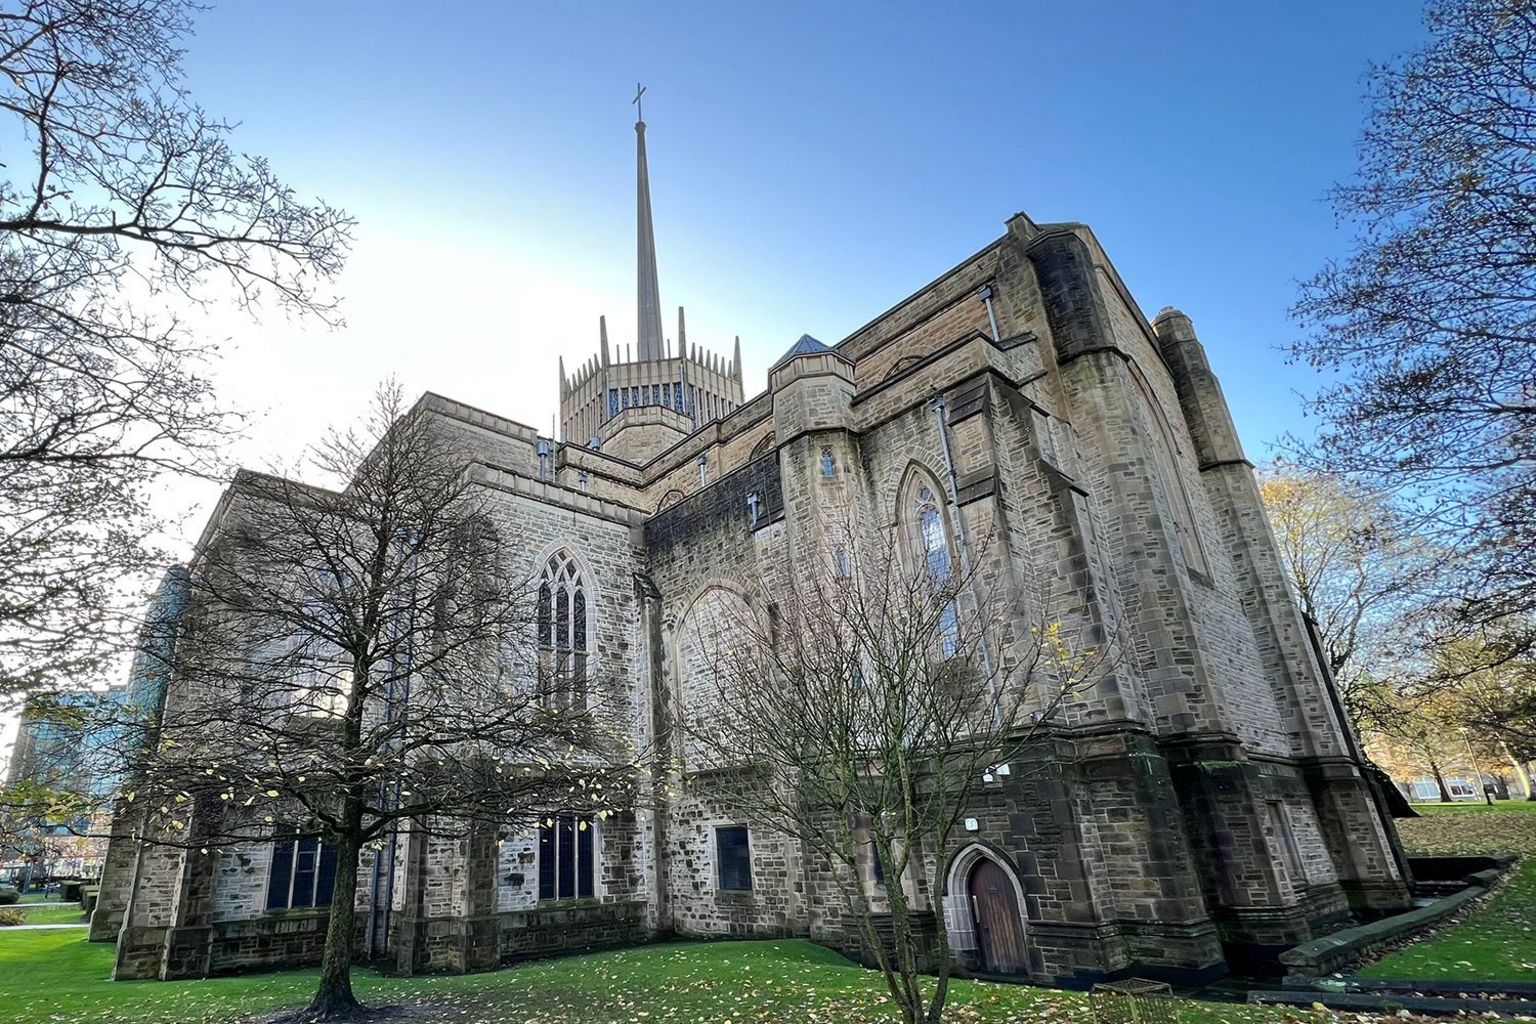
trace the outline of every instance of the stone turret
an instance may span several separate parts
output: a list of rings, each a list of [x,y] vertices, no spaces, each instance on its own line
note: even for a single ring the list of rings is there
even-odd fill
[[[854,364],[847,357],[809,335],[803,335],[770,370],[769,379],[778,443],[782,446],[796,437],[811,431],[832,429],[852,429],[851,402],[854,390]]]
[[[1204,348],[1195,333],[1192,322],[1186,314],[1172,307],[1165,307],[1158,313],[1153,325],[1160,349],[1173,375],[1199,464],[1204,468],[1215,464],[1246,461],[1237,432],[1219,382],[1210,367]]]

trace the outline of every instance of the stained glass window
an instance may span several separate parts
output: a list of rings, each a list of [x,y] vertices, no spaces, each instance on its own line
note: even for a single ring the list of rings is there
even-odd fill
[[[918,555],[936,593],[946,599],[937,623],[940,644],[945,655],[952,655],[958,647],[958,609],[950,592],[952,567],[950,544],[945,519],[945,511],[930,484],[919,479],[910,489],[909,517],[915,528],[915,540]]]

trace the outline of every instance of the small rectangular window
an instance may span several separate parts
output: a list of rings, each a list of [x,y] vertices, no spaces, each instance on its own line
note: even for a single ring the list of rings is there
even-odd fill
[[[716,829],[718,873],[718,889],[730,891],[750,891],[752,887],[749,835],[748,828],[744,826],[729,826]]]
[[[319,841],[313,837],[299,840],[295,851],[292,878],[293,895],[290,905],[294,907],[312,907],[316,876],[318,872]]]

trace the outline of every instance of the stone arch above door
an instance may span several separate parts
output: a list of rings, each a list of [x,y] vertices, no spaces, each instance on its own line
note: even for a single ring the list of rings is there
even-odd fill
[[[1003,853],[981,843],[973,843],[959,851],[951,861],[946,877],[944,901],[944,921],[952,950],[973,956],[982,971],[990,974],[1029,976],[1031,972],[1025,893],[1017,872]]]

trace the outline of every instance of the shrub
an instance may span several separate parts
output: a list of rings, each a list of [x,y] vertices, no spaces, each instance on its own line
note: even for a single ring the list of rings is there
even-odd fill
[[[0,887],[0,906],[14,905],[20,902],[20,894],[17,889],[10,887]]]
[[[0,927],[24,925],[26,922],[26,915],[21,909],[13,907],[7,907],[0,910]]]

